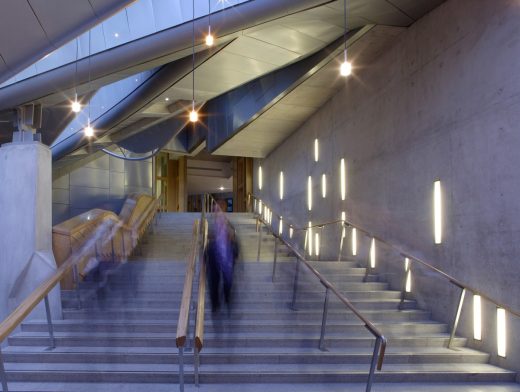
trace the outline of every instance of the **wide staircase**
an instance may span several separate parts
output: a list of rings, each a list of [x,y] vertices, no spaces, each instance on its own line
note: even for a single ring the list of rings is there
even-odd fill
[[[141,246],[140,252],[118,268],[82,283],[79,301],[76,291],[63,292],[63,320],[54,320],[56,347],[50,350],[46,320],[31,320],[23,323],[20,332],[11,336],[3,353],[11,391],[174,391],[178,390],[178,356],[175,342],[177,321],[185,273],[185,265],[191,242],[193,221],[201,214],[167,214],[163,212]],[[325,290],[317,278],[301,265],[296,300],[293,304],[295,260],[286,247],[278,246],[276,271],[273,283],[274,238],[265,231],[261,237],[260,258],[258,262],[258,235],[253,214],[228,214],[238,233],[241,247],[241,257],[236,266],[232,305],[213,314],[208,302],[206,309],[205,337],[200,359],[200,391],[215,391],[345,391],[364,391],[375,339],[354,314],[331,295],[323,348],[319,348]],[[516,373],[489,364],[489,355],[465,347],[466,340],[458,336],[454,341],[455,350],[446,348],[449,335],[447,325],[433,321],[428,311],[418,308],[415,301],[407,300],[403,310],[399,310],[400,292],[390,290],[388,284],[371,275],[369,281],[364,282],[365,268],[352,261],[318,261],[311,264],[341,291],[389,339],[382,371],[376,373],[373,391],[520,391],[520,386],[514,383]],[[193,349],[185,351],[185,381],[187,390],[197,390],[193,385]]]

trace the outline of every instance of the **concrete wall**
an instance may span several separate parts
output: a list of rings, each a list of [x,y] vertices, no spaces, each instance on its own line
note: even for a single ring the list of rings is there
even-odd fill
[[[126,161],[105,155],[70,173],[53,181],[53,224],[56,224],[93,208],[101,208],[119,213],[121,207],[127,194],[134,193],[152,193],[152,160],[142,161]]]
[[[520,233],[520,134],[518,127],[520,119],[520,8],[516,0],[449,0],[399,36],[396,43],[374,64],[355,64],[355,76],[350,78],[345,87],[289,138],[264,160],[255,162],[263,164],[264,188],[260,193],[255,178],[255,190],[287,219],[303,225],[310,220],[314,223],[340,218],[341,210],[346,210],[348,219],[367,228],[373,233],[398,245],[516,310],[520,310],[520,242],[516,236]],[[451,322],[460,293],[444,280],[416,269],[414,273],[414,292],[423,306],[431,308],[436,319]],[[495,308],[488,304],[484,308],[483,342],[469,340],[470,345],[492,353],[492,362],[520,371],[520,321],[508,316],[508,358],[503,359],[496,357]],[[432,213],[433,181],[438,178],[442,181],[444,209],[444,243],[434,246]],[[377,269],[398,288],[402,279],[402,257],[378,247],[379,259]],[[339,195],[339,164],[341,157],[347,160],[348,186],[347,201],[341,202]],[[460,332],[472,338],[470,319],[472,299],[470,295],[466,300]],[[313,175],[315,208],[310,214],[306,210],[306,183],[308,175]],[[329,246],[329,257],[337,258],[338,228],[322,238]],[[329,195],[325,201],[319,195],[319,178],[323,172],[329,176]],[[285,200],[278,201],[278,174],[281,169],[285,174]],[[321,161],[313,163],[313,141],[316,136],[320,139]],[[365,263],[368,243],[363,242],[359,260]]]

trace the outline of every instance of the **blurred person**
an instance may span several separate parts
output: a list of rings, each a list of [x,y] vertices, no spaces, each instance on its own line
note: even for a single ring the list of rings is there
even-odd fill
[[[206,252],[207,277],[213,312],[217,312],[220,308],[221,290],[221,280],[222,282],[222,293],[229,310],[230,309],[234,267],[235,261],[238,254],[238,246],[234,228],[227,220],[225,216],[221,211],[217,211],[214,216],[213,222],[210,226],[208,234],[208,242]]]

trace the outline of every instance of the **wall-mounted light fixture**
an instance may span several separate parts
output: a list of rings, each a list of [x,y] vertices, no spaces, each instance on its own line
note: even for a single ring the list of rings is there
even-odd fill
[[[312,211],[312,177],[310,176],[308,177],[307,190],[307,197],[308,211]]]
[[[497,308],[497,352],[498,356],[506,358],[506,338],[507,334],[506,323],[506,313],[505,309],[501,308]]]
[[[283,171],[280,171],[279,180],[279,194],[280,200],[283,200],[284,196],[284,175]]]
[[[352,250],[352,254],[353,256],[357,256],[357,229],[353,227],[352,230],[352,234],[351,232],[352,238],[351,237],[352,242],[351,244]]]
[[[434,182],[434,230],[435,244],[442,244],[442,196],[441,183],[439,179]]]
[[[258,189],[261,190],[262,190],[263,184],[263,177],[262,166],[259,166],[258,169]]]
[[[310,220],[308,223],[308,231],[307,229],[308,235],[309,254],[311,257],[313,254],[313,238],[312,223]]]
[[[327,183],[326,174],[322,174],[321,182],[322,188],[322,198],[326,198],[327,190]]]
[[[341,159],[340,164],[340,183],[341,199],[343,202],[346,198],[346,166],[345,159]]]
[[[314,141],[314,158],[315,162],[318,162],[319,160],[319,142],[317,138]]]
[[[482,338],[482,317],[481,300],[481,296],[479,295],[473,295],[473,336],[475,340],[481,340]]]
[[[410,293],[412,289],[412,278],[411,273],[410,262],[409,258],[405,258],[405,271],[406,275],[405,288],[405,292]]]
[[[375,240],[373,237],[371,241],[370,252],[370,266],[373,270],[376,266],[376,247]]]

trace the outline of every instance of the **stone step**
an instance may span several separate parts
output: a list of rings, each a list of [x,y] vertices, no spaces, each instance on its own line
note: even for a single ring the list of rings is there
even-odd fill
[[[123,321],[119,322],[103,321],[94,322],[90,321],[58,320],[54,322],[54,332],[61,332],[130,333],[169,333],[176,327],[176,323],[133,322]],[[314,322],[283,323],[274,321],[259,321],[251,322],[246,320],[222,321],[209,318],[205,326],[205,332],[210,333],[223,331],[227,333],[234,332],[262,332],[273,333],[277,332],[285,333],[289,332],[300,333],[319,333],[321,329],[321,324],[318,319]],[[448,332],[445,324],[429,322],[415,323],[374,323],[384,334],[393,333],[408,333],[412,334],[429,333],[439,333]],[[335,322],[328,322],[326,329],[327,333],[358,333],[365,330],[364,323],[353,321],[341,323]],[[22,332],[37,332],[48,333],[48,327],[46,321],[35,321],[22,324]]]
[[[138,347],[175,347],[175,333],[157,333],[153,334],[139,333],[92,333],[56,332],[55,337],[57,346]],[[209,348],[255,348],[270,347],[285,348],[289,347],[310,348],[316,348],[319,340],[319,333],[313,334],[279,333],[247,333],[242,332],[226,335],[209,333],[205,334],[205,346]],[[389,332],[386,336],[389,345],[397,347],[446,347],[449,336],[445,333],[429,333],[413,335],[409,333],[404,335],[400,333],[393,334]],[[327,333],[325,341],[325,346],[339,348],[372,347],[375,339],[368,333],[351,334]],[[48,334],[33,332],[24,332],[8,338],[9,345],[24,346],[42,346],[50,344]],[[465,344],[466,338],[454,338],[453,345],[459,347]]]
[[[163,307],[160,302],[149,306],[144,302],[135,301],[130,300],[121,302],[108,300],[109,301],[88,301],[81,304],[82,309],[92,312],[97,310],[110,311],[116,311],[122,308],[135,311],[150,310],[159,312],[174,309],[178,309],[180,305],[180,301],[165,302]],[[287,309],[291,297],[287,294],[286,301],[281,301],[280,298],[269,298],[260,296],[256,298],[252,297],[247,298],[241,297],[235,297],[231,302],[231,308],[234,313],[241,313],[242,310],[255,309],[265,312],[280,309]],[[373,310],[398,310],[400,300],[396,299],[391,299],[387,300],[351,300],[352,304],[360,311]],[[299,300],[297,303],[297,310],[320,310],[323,306],[323,299],[315,301],[309,300]],[[341,311],[347,309],[345,305],[337,301],[329,302],[329,310]],[[416,307],[415,301],[406,301],[404,305],[406,309],[412,309]],[[77,301],[71,301],[66,304],[71,306],[65,309],[77,310]],[[208,308],[210,303],[208,300]]]
[[[104,320],[112,318],[117,320],[121,319],[128,320],[132,320],[163,321],[168,320],[176,324],[178,316],[178,310],[130,310],[122,309],[110,310],[110,309],[91,311],[85,310],[67,309],[63,311],[64,319]],[[321,320],[322,314],[322,310],[310,310],[288,311],[281,308],[265,311],[250,309],[245,309],[238,313],[221,313],[213,315],[216,319],[247,320],[283,320],[287,321],[294,320]],[[362,314],[373,322],[384,321],[384,322],[397,321],[423,321],[429,319],[430,313],[423,310],[366,310]],[[328,313],[328,321],[343,320],[351,320],[356,318],[349,310],[339,311],[332,309]],[[210,310],[206,310],[207,315],[211,314]]]
[[[416,392],[420,391],[437,392],[476,392],[475,387],[480,391],[493,392],[520,392],[520,385],[516,383],[491,382],[481,382],[477,385],[471,382],[443,382],[429,383],[425,382],[403,383],[397,382],[385,383],[379,382],[373,388],[379,392]],[[102,383],[44,382],[10,382],[9,387],[11,392],[93,392],[112,392],[121,388],[121,383]],[[318,392],[322,391],[333,392],[364,392],[366,388],[364,382],[356,383],[311,383],[302,384],[269,383],[268,388],[269,392]],[[202,384],[199,388],[191,384],[185,384],[185,392],[191,392],[201,391],[208,392],[254,392],[265,392],[266,384],[241,383],[239,384]],[[141,392],[145,390],[149,392],[172,392],[172,383],[137,383],[127,384],[123,387],[125,392]]]
[[[25,363],[6,363],[7,381],[22,381],[87,382],[91,383],[100,382],[151,382],[155,383],[166,382],[178,382],[178,366],[174,364],[123,364],[89,363],[85,364]],[[202,365],[200,376],[200,383],[238,383],[247,382],[266,383],[279,382],[296,383],[319,382],[366,382],[368,369],[366,364],[295,364],[242,364],[233,365]],[[483,382],[487,381],[510,382],[514,381],[515,373],[488,364],[389,364],[380,372],[376,373],[375,382],[405,381],[410,382],[444,382],[448,381],[469,382]],[[186,364],[186,382],[192,382],[192,366]]]
[[[58,347],[49,352],[45,346],[35,347],[13,346],[3,353],[5,362],[30,363],[111,363],[162,364],[167,363],[178,364],[178,350],[174,348],[157,349],[144,347],[140,348],[101,347]],[[204,348],[201,354],[202,364],[267,364],[271,363],[290,364],[304,363],[309,364],[344,364],[369,363],[373,354],[371,348],[351,350],[347,352],[328,352],[318,350],[288,349],[284,352],[267,350],[254,352],[233,352]],[[384,361],[385,365],[406,363],[427,364],[448,362],[453,363],[487,363],[489,355],[472,350],[462,348],[458,351],[440,348],[410,348],[406,347],[398,351],[387,350]],[[185,363],[193,365],[193,356],[190,352],[185,358]]]

